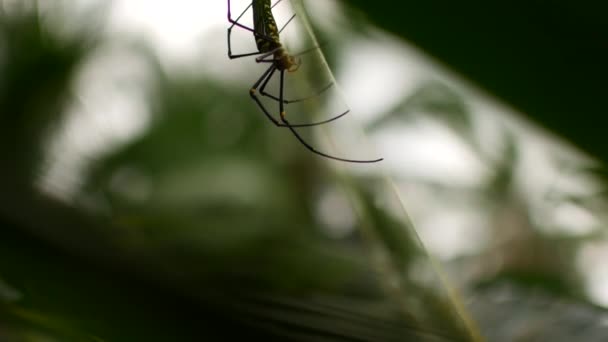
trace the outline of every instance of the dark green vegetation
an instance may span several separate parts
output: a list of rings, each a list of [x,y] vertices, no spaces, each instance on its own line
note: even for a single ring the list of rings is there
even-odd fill
[[[604,162],[608,162],[608,147],[605,130],[608,110],[605,102],[608,74],[608,22],[605,18],[608,8],[605,2],[592,0],[580,1],[503,1],[496,3],[474,0],[454,2],[437,0],[425,1],[403,1],[396,5],[394,1],[371,2],[364,0],[350,1],[377,25],[408,40],[492,94],[523,112],[534,121],[562,136]]]

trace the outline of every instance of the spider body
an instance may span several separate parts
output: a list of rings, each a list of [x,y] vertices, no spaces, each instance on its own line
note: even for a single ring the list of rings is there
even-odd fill
[[[338,157],[319,151],[304,140],[295,128],[315,126],[331,122],[349,113],[350,109],[325,121],[300,124],[292,124],[287,120],[285,106],[290,103],[305,101],[321,94],[331,87],[333,82],[326,86],[312,96],[291,100],[286,99],[284,95],[285,72],[296,72],[301,65],[301,61],[298,55],[290,55],[281,42],[280,37],[281,32],[295,17],[295,13],[280,30],[271,9],[283,0],[277,0],[274,5],[268,0],[253,0],[236,19],[232,19],[231,8],[231,0],[227,0],[228,4],[228,20],[231,24],[227,30],[228,50],[228,55],[230,59],[240,58],[250,56],[256,56],[256,63],[268,63],[269,66],[253,85],[249,92],[251,97],[268,119],[279,127],[287,127],[301,144],[315,154],[331,159],[348,162],[359,163],[371,163],[381,161],[382,158],[371,160],[357,160]],[[251,32],[254,36],[256,46],[258,51],[236,54],[232,53],[231,34],[234,26]],[[261,100],[260,96],[276,101],[279,107],[279,119],[277,120],[269,111]],[[273,95],[264,90],[277,71],[279,76],[279,96]],[[239,21],[250,8],[253,13],[253,28],[240,23]],[[301,55],[312,52],[319,47],[317,47],[298,54]]]

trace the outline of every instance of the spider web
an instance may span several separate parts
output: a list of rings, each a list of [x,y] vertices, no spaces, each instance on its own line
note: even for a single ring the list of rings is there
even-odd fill
[[[364,191],[360,191],[355,177],[362,165],[354,165],[346,163],[338,163],[329,161],[335,168],[338,180],[342,189],[346,194],[361,223],[362,234],[366,237],[371,248],[371,254],[381,275],[379,278],[387,294],[400,304],[404,314],[415,319],[426,320],[418,314],[412,313],[410,309],[417,304],[411,300],[411,289],[421,284],[404,268],[399,268],[400,260],[395,260],[396,254],[391,250],[390,241],[386,241],[384,234],[373,218],[373,214],[369,209],[369,204]],[[445,299],[446,306],[450,306],[453,313],[453,319],[459,321],[466,335],[472,340],[478,341],[482,340],[476,327],[463,305],[460,295],[450,284],[444,271],[438,261],[431,255],[427,251],[406,208],[406,202],[384,165],[380,164],[368,164],[365,168],[381,168],[383,184],[376,189],[383,201],[396,208],[399,213],[402,228],[398,233],[406,240],[414,245],[423,269],[427,271],[432,270],[430,277],[436,285],[434,291],[437,296]],[[373,151],[374,155],[379,155],[370,139],[366,135],[363,125],[356,119],[356,108],[347,120],[342,120],[341,124],[348,120],[348,127],[351,132],[356,132],[359,146],[352,151]],[[315,46],[321,46],[317,38],[306,10],[303,0],[290,0],[305,30],[305,33]],[[339,155],[344,154],[338,146],[342,146],[343,142],[337,142],[337,136],[344,139],[344,134],[337,135],[334,127],[324,126],[321,130],[323,134],[323,147],[332,154]],[[346,97],[339,85],[322,50],[318,48],[316,52],[326,74],[336,87],[337,102],[347,103]]]

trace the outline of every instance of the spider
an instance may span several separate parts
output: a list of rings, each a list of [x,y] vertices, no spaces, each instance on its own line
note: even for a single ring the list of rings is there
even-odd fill
[[[294,100],[285,99],[284,93],[285,77],[285,72],[296,72],[302,63],[299,56],[314,51],[317,47],[307,50],[296,55],[289,54],[281,42],[279,35],[295,17],[295,13],[279,30],[271,10],[283,0],[277,0],[273,6],[270,0],[253,0],[236,19],[232,19],[231,8],[231,0],[227,0],[228,8],[228,20],[231,24],[227,30],[228,52],[228,58],[234,59],[252,56],[256,56],[256,63],[268,63],[269,66],[251,87],[250,96],[269,120],[278,127],[287,127],[301,144],[315,154],[334,160],[355,163],[374,163],[383,160],[382,158],[367,160],[348,159],[335,156],[319,151],[303,139],[295,128],[316,126],[328,123],[338,119],[349,113],[349,110],[323,121],[301,124],[292,124],[287,120],[285,108],[287,104],[304,101],[319,95],[331,87],[333,82],[324,87],[315,94],[311,96]],[[231,44],[231,36],[232,30],[235,26],[253,33],[258,51],[238,54],[233,54]],[[278,102],[279,106],[279,121],[272,115],[260,99],[260,95]],[[266,87],[278,70],[279,77],[279,95],[276,96],[266,92]],[[253,28],[252,28],[238,22],[251,7],[253,14]]]

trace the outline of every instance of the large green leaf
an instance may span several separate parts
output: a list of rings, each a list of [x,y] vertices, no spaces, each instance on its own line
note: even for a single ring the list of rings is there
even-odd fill
[[[599,1],[507,1],[491,2],[475,0],[455,1],[378,1],[354,0],[347,3],[359,9],[378,26],[399,36],[415,45],[490,93],[521,111],[534,121],[566,138],[584,150],[606,162],[608,158],[608,145],[604,143],[607,112],[606,96],[608,73],[608,23],[604,15],[607,11],[606,3]]]

